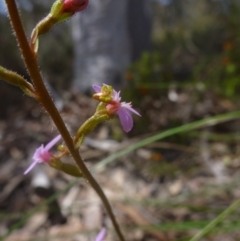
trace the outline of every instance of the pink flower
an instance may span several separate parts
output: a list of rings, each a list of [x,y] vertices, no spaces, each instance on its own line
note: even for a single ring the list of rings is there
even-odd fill
[[[43,143],[39,148],[36,149],[34,154],[33,157],[33,162],[24,173],[25,176],[28,172],[29,172],[34,168],[36,164],[44,162],[47,163],[49,163],[50,160],[52,155],[49,151],[61,138],[61,135],[59,135],[52,140],[44,147]]]
[[[88,6],[89,0],[64,0],[63,5],[63,6],[62,12],[68,12],[73,13],[83,11]]]
[[[104,239],[106,235],[106,228],[102,228],[102,230],[100,231],[95,239],[95,241],[104,241]]]
[[[110,114],[114,114],[116,113],[119,117],[121,123],[125,132],[129,132],[132,129],[133,125],[133,119],[131,113],[131,112],[137,115],[141,116],[137,111],[133,109],[131,103],[121,102],[120,91],[118,92],[114,90],[113,91],[112,100],[108,102],[106,108]],[[96,93],[101,93],[101,86],[93,85],[92,87]]]

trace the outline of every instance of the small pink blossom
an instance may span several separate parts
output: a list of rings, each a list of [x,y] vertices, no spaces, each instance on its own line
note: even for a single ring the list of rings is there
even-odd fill
[[[63,7],[62,12],[68,12],[73,13],[83,11],[88,6],[89,0],[64,0],[63,3]]]
[[[118,92],[114,90],[113,91],[112,100],[107,104],[106,108],[109,112],[110,114],[114,114],[116,113],[119,117],[121,123],[125,132],[129,132],[132,129],[133,125],[133,119],[131,113],[131,112],[139,116],[141,116],[137,111],[132,108],[132,104],[131,103],[121,102],[120,91]],[[95,92],[97,93],[101,92],[101,86],[94,85],[92,86]]]
[[[49,163],[52,155],[49,151],[61,138],[61,135],[58,135],[52,140],[44,147],[43,143],[39,148],[36,149],[32,159],[33,159],[33,162],[24,173],[25,176],[28,172],[29,172],[34,168],[36,164],[44,162],[47,163]]]
[[[95,241],[104,241],[104,239],[106,235],[106,228],[102,228],[102,230],[100,231],[95,239]]]

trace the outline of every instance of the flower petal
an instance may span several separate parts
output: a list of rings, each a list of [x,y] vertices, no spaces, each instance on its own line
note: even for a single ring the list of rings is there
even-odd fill
[[[96,241],[103,241],[104,237],[105,239],[106,232],[106,228],[102,228],[102,229],[98,234],[95,240]]]
[[[118,92],[114,90],[113,91],[113,100],[118,101],[116,102],[120,102],[121,101],[120,92],[121,91]]]
[[[118,111],[117,113],[119,117],[121,123],[125,132],[129,132],[132,129],[133,125],[133,119],[129,111],[127,110],[129,109],[123,108],[121,107]]]
[[[43,144],[35,150],[33,157],[33,162],[29,167],[24,173],[25,176],[28,172],[29,172],[34,168],[36,164],[43,162],[49,162],[49,161],[51,157],[51,153],[49,153],[49,150],[61,139],[61,135],[58,135],[44,147]]]
[[[34,161],[27,169],[24,173],[25,176],[28,172],[29,172],[34,168],[37,163],[38,165],[39,160],[37,159],[34,160]]]
[[[101,92],[101,88],[103,87],[96,85],[92,85],[92,87],[96,93],[97,93]]]
[[[48,151],[61,139],[61,135],[60,134],[57,136],[45,146],[44,151]]]
[[[37,160],[41,159],[41,155],[44,151],[44,147],[43,144],[38,148],[36,149],[33,155],[33,160]]]
[[[125,132],[129,132],[132,129],[133,125],[133,119],[131,114],[133,113],[139,116],[141,116],[134,108],[133,110],[131,103],[121,102],[121,95],[120,97],[121,92],[119,91],[118,93],[117,91],[113,89],[111,99],[107,104],[106,107],[106,109],[109,113],[109,115],[113,115],[113,114],[117,113],[120,119],[120,121],[122,125]],[[102,87],[97,85],[92,85],[93,88],[95,92],[97,92],[94,96],[95,99],[99,100],[99,97],[102,93]],[[103,86],[105,85],[107,86],[106,90],[107,89],[112,87],[105,84],[103,84]]]
[[[121,102],[122,109],[123,108],[125,108],[130,111],[139,116],[141,116],[136,110],[132,108],[131,103]]]

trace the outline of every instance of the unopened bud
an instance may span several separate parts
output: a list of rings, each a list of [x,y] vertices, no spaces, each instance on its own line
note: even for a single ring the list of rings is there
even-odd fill
[[[33,29],[31,37],[31,43],[30,43],[33,53],[37,54],[38,48],[38,37],[48,32],[54,25],[58,23],[66,20],[70,18],[77,12],[83,11],[87,6],[89,1],[90,0],[56,0],[53,4],[51,8],[50,13],[41,21],[37,24],[37,26]]]
[[[73,13],[83,11],[88,6],[89,0],[65,0],[63,1],[62,12],[64,13],[68,12]]]

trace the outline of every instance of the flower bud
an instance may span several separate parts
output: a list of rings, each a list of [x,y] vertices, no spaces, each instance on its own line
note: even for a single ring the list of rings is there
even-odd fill
[[[63,1],[62,12],[66,13],[67,12],[73,13],[83,11],[88,6],[89,0],[65,0]]]
[[[33,29],[31,37],[31,44],[30,42],[32,52],[36,54],[37,54],[38,48],[38,37],[48,32],[54,25],[58,23],[66,20],[72,17],[75,13],[83,10],[87,7],[89,0],[56,0],[53,4],[51,8],[50,13],[41,21],[37,24],[37,26]]]

